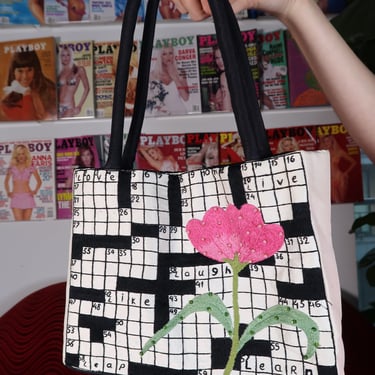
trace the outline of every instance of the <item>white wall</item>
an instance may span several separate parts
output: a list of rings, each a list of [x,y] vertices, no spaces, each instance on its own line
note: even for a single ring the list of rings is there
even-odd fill
[[[70,220],[57,220],[56,221],[34,222],[1,223],[0,228],[1,243],[0,248],[0,316],[23,297],[38,289],[53,283],[66,280],[70,243]],[[333,238],[342,288],[350,294],[357,296],[357,277],[355,263],[355,240],[354,235],[349,235],[348,230],[353,222],[353,205],[349,204],[333,205],[332,214],[332,224]]]

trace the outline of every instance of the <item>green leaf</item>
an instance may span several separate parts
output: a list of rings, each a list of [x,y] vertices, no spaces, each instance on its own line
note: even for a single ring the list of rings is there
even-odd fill
[[[154,334],[154,336],[146,342],[140,354],[143,355],[163,337],[169,333],[173,328],[185,319],[185,318],[193,313],[206,311],[219,321],[227,331],[230,336],[232,335],[233,326],[231,317],[226,306],[224,304],[222,300],[216,295],[212,293],[208,293],[206,294],[197,296],[191,300],[189,302],[181,311],[162,328]]]
[[[375,211],[364,216],[358,218],[354,221],[350,230],[349,229],[349,233],[353,233],[359,228],[366,224],[371,226],[375,226]]]
[[[319,329],[315,322],[306,314],[298,310],[292,308],[288,306],[276,305],[263,312],[254,319],[254,321],[250,322],[240,338],[240,343],[238,351],[250,340],[251,340],[256,333],[269,326],[277,324],[286,324],[294,326],[304,331],[308,340],[308,345],[306,353],[304,356],[306,359],[312,356],[319,345]]]

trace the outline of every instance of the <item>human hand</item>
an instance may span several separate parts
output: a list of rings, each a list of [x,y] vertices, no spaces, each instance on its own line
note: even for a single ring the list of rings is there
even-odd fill
[[[299,1],[312,1],[310,0],[229,0],[235,13],[236,13],[245,9],[257,9],[272,14],[281,18],[288,13],[291,6]],[[210,16],[211,14],[210,8],[207,0],[173,0],[173,1],[179,10],[184,13],[188,13],[193,20],[201,20]]]

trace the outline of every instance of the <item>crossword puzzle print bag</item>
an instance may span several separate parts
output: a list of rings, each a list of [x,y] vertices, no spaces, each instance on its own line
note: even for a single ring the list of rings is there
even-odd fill
[[[307,152],[301,151],[275,156],[271,156],[247,60],[236,19],[227,0],[210,0],[220,48],[224,56],[236,122],[244,148],[247,161],[240,164],[176,173],[133,170],[133,164],[144,115],[158,0],[149,0],[143,35],[135,111],[123,151],[124,98],[136,17],[140,0],[128,1],[122,30],[119,66],[124,67],[116,78],[114,111],[108,164],[102,169],[77,169],[74,178],[74,217],[72,225],[71,255],[67,292],[63,360],[66,367],[103,374],[156,375],[178,375],[265,374],[330,375],[343,374],[343,348],[341,338],[341,305],[339,284],[331,240],[329,178],[329,154],[325,151]]]

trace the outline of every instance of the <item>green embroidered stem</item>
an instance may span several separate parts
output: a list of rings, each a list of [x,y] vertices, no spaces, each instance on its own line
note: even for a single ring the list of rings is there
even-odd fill
[[[225,370],[223,375],[229,375],[234,367],[235,361],[239,348],[239,328],[240,320],[238,291],[238,287],[239,273],[248,263],[241,263],[238,258],[237,254],[233,260],[225,260],[230,264],[232,268],[233,273],[232,284],[233,282],[232,289],[233,311],[233,325],[232,342],[231,349]]]

